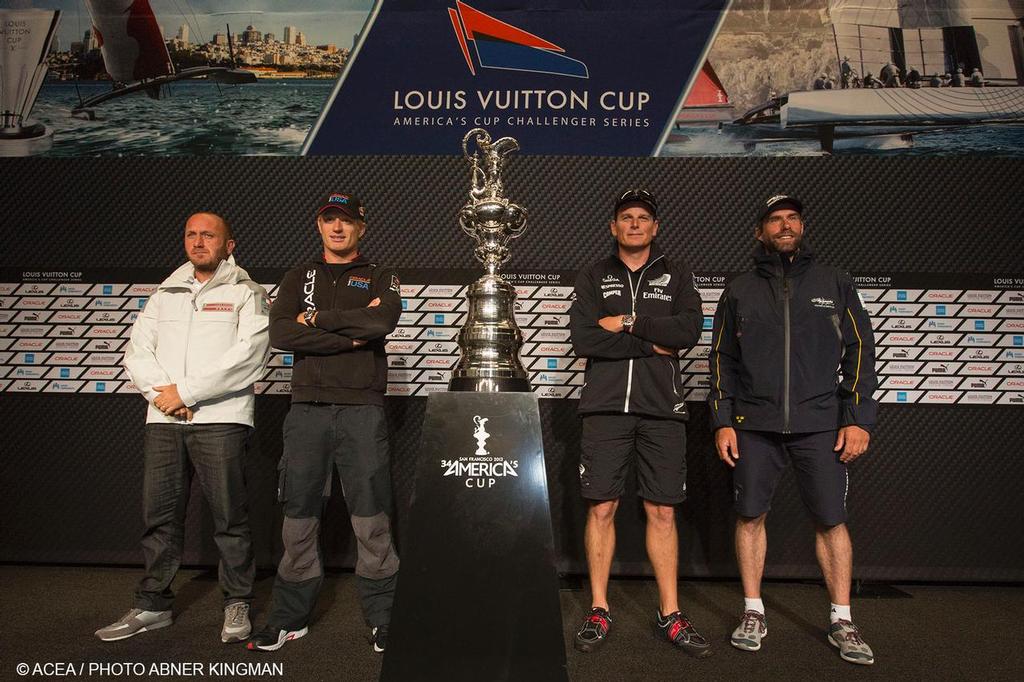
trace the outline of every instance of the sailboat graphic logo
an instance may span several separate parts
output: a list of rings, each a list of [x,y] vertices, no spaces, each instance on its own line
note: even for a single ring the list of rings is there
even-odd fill
[[[476,75],[476,69],[470,50],[470,43],[481,68],[541,73],[589,79],[588,69],[585,63],[562,54],[566,51],[561,47],[542,38],[483,13],[458,0],[455,8],[449,8],[448,12],[461,50],[471,74]]]

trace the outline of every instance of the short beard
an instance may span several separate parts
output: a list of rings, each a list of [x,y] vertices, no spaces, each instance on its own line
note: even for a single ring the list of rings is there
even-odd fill
[[[791,255],[799,251],[802,241],[802,236],[795,234],[792,243],[792,248],[789,250],[782,250],[777,248],[773,240],[769,239],[761,241],[762,244],[766,251],[770,253],[778,253],[784,255]]]

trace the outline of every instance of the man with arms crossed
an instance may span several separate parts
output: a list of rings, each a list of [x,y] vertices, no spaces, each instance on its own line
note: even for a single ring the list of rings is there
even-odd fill
[[[247,515],[243,457],[253,426],[254,400],[253,384],[262,374],[268,355],[269,304],[264,290],[233,262],[234,239],[228,222],[213,213],[197,213],[187,220],[183,245],[189,260],[158,286],[134,324],[123,362],[138,390],[149,403],[143,450],[144,464],[143,511],[146,529],[142,541],[146,572],[135,593],[133,608],[118,621],[94,633],[103,641],[113,641],[171,625],[174,594],[170,587],[180,563],[184,541],[184,526],[193,470],[197,476],[213,518],[215,541],[220,552],[219,579],[224,598],[223,642],[241,641],[250,635],[249,605],[252,599],[255,566]]]
[[[275,651],[288,641],[304,636],[323,581],[323,564],[319,545],[320,519],[330,491],[332,470],[337,466],[357,543],[356,585],[375,652],[384,652],[399,563],[392,541],[390,518],[392,499],[388,437],[383,405],[387,384],[386,335],[394,331],[401,313],[400,283],[392,268],[372,262],[359,253],[359,244],[366,231],[365,208],[357,198],[345,193],[331,193],[321,202],[316,219],[324,255],[290,270],[283,278],[272,308],[271,337],[274,347],[296,353],[291,382],[292,405],[284,424],[284,448],[281,460],[278,494],[284,511],[282,534],[284,548],[273,590],[273,602],[265,628],[248,643],[251,650]]]
[[[659,229],[656,198],[647,190],[630,190],[618,195],[609,227],[615,242],[611,255],[579,272],[570,318],[573,349],[578,356],[587,358],[586,380],[578,408],[583,416],[580,472],[582,493],[589,503],[585,536],[593,606],[575,637],[575,648],[591,653],[607,640],[612,622],[607,591],[615,543],[614,519],[629,468],[635,466],[647,520],[646,546],[656,577],[660,600],[654,633],[698,658],[710,655],[710,644],[678,609],[678,542],[674,508],[686,497],[685,422],[687,416],[677,353],[698,343],[702,324],[701,302],[688,267],[664,254],[654,241]]]
[[[744,592],[744,614],[730,641],[740,650],[757,651],[768,631],[760,589],[766,550],[765,520],[777,482],[788,461],[793,464],[802,500],[816,521],[816,552],[832,603],[828,638],[846,662],[871,665],[875,657],[850,617],[852,547],[846,524],[847,465],[866,451],[876,416],[873,331],[850,276],[817,262],[804,240],[803,204],[793,196],[772,196],[760,210],[754,235],[758,242],[753,255],[756,268],[736,278],[725,287],[715,316],[710,363],[711,377],[710,412],[718,456],[733,470],[735,508],[738,515],[734,539]]]

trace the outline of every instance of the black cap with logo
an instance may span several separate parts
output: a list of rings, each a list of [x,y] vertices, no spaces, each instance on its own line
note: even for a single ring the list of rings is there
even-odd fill
[[[365,221],[366,208],[360,200],[356,197],[346,193],[332,192],[325,196],[321,202],[316,214],[318,217],[327,210],[331,209],[335,209],[356,220]]]
[[[802,214],[803,210],[803,205],[801,201],[795,197],[787,195],[776,195],[769,198],[765,203],[759,213],[758,222],[762,222],[768,215],[777,210],[790,209]]]
[[[620,210],[625,206],[635,204],[643,205],[650,213],[652,217],[657,218],[657,201],[653,194],[649,191],[644,189],[630,189],[619,195],[616,201],[614,209],[613,217],[617,217]]]

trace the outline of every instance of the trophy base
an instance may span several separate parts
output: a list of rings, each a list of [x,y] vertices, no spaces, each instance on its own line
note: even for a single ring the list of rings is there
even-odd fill
[[[435,680],[447,682],[476,682],[498,680],[517,682],[566,682],[568,677],[538,398],[531,393],[480,394],[441,392],[428,395],[417,461],[411,510],[403,526],[400,571],[380,679],[384,682]]]
[[[530,392],[531,388],[529,379],[525,377],[518,378],[514,377],[453,377],[449,383],[449,391],[456,392],[497,393]]]

